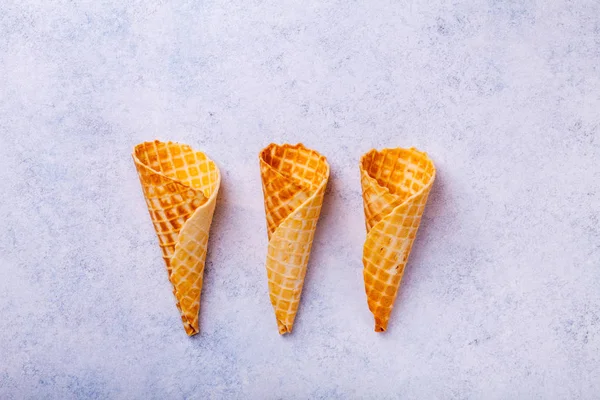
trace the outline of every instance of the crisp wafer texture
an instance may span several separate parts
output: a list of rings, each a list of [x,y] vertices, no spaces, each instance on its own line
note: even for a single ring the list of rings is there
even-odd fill
[[[269,241],[266,265],[271,303],[274,308],[280,335],[291,332],[299,304],[312,243],[318,220],[329,175],[329,166],[325,157],[313,150],[305,148],[302,144],[292,145],[287,144],[281,145],[272,144],[261,151],[259,155]]]
[[[169,279],[173,286],[173,291],[186,333],[191,336],[199,332],[198,316],[208,238],[220,182],[220,174],[216,164],[201,152],[192,150],[189,146],[176,143],[155,141],[142,143],[135,147],[133,157],[138,173],[146,201],[167,268]]]
[[[375,331],[381,332],[386,330],[392,309],[405,268],[435,176],[435,166],[427,154],[414,149],[393,148],[395,149],[371,150],[360,159],[360,169],[367,234],[363,250],[364,279],[369,308],[375,317]]]

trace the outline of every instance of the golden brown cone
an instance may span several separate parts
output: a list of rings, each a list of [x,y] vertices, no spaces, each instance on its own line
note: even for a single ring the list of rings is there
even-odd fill
[[[325,190],[329,175],[329,166],[325,157],[313,150],[305,148],[302,144],[292,145],[287,144],[281,145],[271,144],[261,151],[259,155],[269,241],[268,252],[266,264],[270,297],[275,313],[280,334],[291,333],[299,303],[314,235],[322,204]]]
[[[220,182],[220,174],[217,165],[202,152],[192,150],[189,146],[177,143],[155,141],[142,143],[135,147],[133,157],[153,224],[157,234],[167,268],[169,279],[173,286],[173,291],[186,333],[191,336],[199,332],[198,316],[208,238]]]
[[[367,235],[363,250],[364,278],[369,308],[375,317],[375,331],[381,332],[387,329],[388,322],[409,255],[416,235],[430,190],[435,178],[435,166],[427,154],[414,149],[393,148],[395,149],[372,150],[362,156],[360,163],[361,180]]]

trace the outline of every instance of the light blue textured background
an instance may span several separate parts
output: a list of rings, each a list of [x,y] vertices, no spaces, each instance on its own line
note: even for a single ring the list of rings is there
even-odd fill
[[[454,398],[591,399],[600,396],[600,6],[599,0],[367,1],[1,0],[0,9],[0,398],[180,398],[249,399]],[[210,243],[201,308],[201,333],[190,340],[183,330],[129,152],[137,142],[156,138],[185,142],[205,151],[219,163],[223,176]],[[373,147],[413,146],[427,151],[436,162],[438,174],[387,334],[375,334],[364,295],[361,258],[364,229],[358,169],[359,155]],[[268,296],[264,263],[267,242],[257,152],[270,142],[302,142],[329,157],[332,174],[316,237],[298,318],[291,337],[279,337]]]

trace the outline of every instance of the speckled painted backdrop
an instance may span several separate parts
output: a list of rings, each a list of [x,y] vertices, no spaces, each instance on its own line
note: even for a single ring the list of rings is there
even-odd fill
[[[600,397],[600,4],[598,0],[377,1],[4,0],[0,2],[0,317],[0,399],[42,398],[343,399],[377,398],[591,399]],[[180,141],[203,150],[218,162],[224,177],[212,229],[201,308],[201,333],[190,340],[184,333],[130,154],[135,143],[155,138]],[[357,162],[372,147],[414,146],[430,153],[439,170],[387,333],[376,334],[363,290],[361,255],[365,233]],[[280,338],[268,297],[264,265],[267,241],[257,154],[270,141],[304,143],[329,157],[332,173],[313,249],[299,314],[292,335]]]

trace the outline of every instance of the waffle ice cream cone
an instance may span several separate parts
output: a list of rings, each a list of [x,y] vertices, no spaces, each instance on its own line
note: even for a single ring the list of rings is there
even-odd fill
[[[367,235],[363,250],[364,279],[369,308],[374,315],[375,321],[375,331],[381,332],[386,330],[392,309],[410,252],[418,229],[431,187],[435,178],[435,166],[427,154],[414,149],[393,148],[395,149],[372,150],[362,156],[360,163],[361,180]]]
[[[259,156],[269,240],[267,260],[266,264],[270,297],[275,313],[280,335],[291,332],[299,304],[312,243],[323,200],[325,189],[329,175],[329,166],[325,157],[313,150],[305,148],[302,144],[292,145],[287,144],[281,145],[272,144],[261,151]]]
[[[167,268],[169,279],[173,286],[173,291],[186,333],[191,336],[198,333],[198,316],[208,238],[220,182],[220,174],[216,164],[201,152],[192,150],[189,146],[176,143],[155,141],[142,143],[135,147],[133,157],[153,224],[157,234]]]

